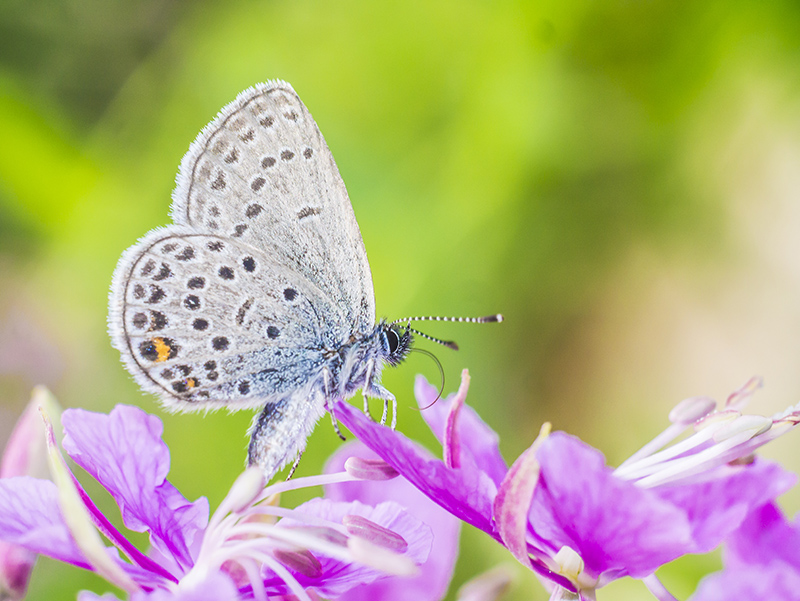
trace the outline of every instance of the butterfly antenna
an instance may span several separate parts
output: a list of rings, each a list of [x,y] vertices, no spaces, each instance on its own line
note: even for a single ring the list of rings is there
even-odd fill
[[[445,374],[442,365],[436,356],[432,352],[419,348],[411,348],[410,352],[418,352],[428,356],[435,362],[439,370],[441,383],[437,397],[427,406],[417,409],[416,407],[412,407],[412,409],[423,410],[429,409],[431,407],[441,398],[444,390],[445,382]]]
[[[390,325],[401,323],[409,323],[417,321],[437,321],[456,322],[479,323],[497,323],[501,322],[505,319],[501,313],[482,317],[453,317],[431,316],[425,316],[407,317],[393,321]]]
[[[453,350],[459,350],[458,345],[453,341],[447,341],[428,335],[406,325],[406,329],[424,338],[444,346]]]
[[[407,317],[393,321],[390,325],[394,325],[399,323],[404,324],[406,329],[424,338],[444,346],[453,350],[458,350],[458,345],[453,341],[446,341],[426,334],[409,326],[410,322],[421,321],[440,321],[451,322],[474,323],[497,323],[502,322],[504,318],[500,313],[482,317],[452,317],[430,316],[423,316]]]

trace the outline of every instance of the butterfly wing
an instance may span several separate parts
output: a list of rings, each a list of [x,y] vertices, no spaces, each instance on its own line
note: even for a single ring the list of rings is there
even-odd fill
[[[259,250],[230,237],[201,233],[187,226],[171,226],[152,231],[124,254],[113,278],[109,319],[112,340],[137,382],[145,389],[159,395],[167,408],[182,411],[223,407],[234,409],[260,407],[299,390],[310,389],[322,372],[324,349],[333,347],[346,328],[331,325],[344,323],[346,308],[330,302],[326,292],[297,271],[284,265],[272,250]]]
[[[348,334],[365,334],[374,327],[375,315],[373,284],[365,249],[347,192],[330,151],[312,117],[290,85],[281,81],[272,81],[244,91],[201,132],[182,161],[173,198],[172,216],[175,222],[247,244],[266,252],[279,263],[301,274],[321,291],[330,303],[340,307]]]

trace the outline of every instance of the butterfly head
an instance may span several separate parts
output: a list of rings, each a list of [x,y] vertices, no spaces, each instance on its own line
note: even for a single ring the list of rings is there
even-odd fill
[[[383,358],[388,364],[395,366],[404,360],[410,351],[413,340],[410,329],[402,327],[396,324],[389,324],[385,322],[381,322],[378,327],[379,338],[381,345],[381,350]]]

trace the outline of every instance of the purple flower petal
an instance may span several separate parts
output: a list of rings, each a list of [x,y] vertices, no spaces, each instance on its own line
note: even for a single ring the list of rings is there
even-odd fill
[[[24,476],[0,479],[0,540],[15,544],[37,553],[87,569],[92,569],[70,533],[62,517],[56,485],[52,482]]]
[[[216,571],[207,574],[202,580],[196,580],[190,583],[185,581],[181,582],[177,590],[170,590],[158,589],[149,593],[138,593],[131,596],[129,601],[233,601],[242,598],[232,580],[223,571]]]
[[[337,502],[316,498],[296,508],[298,512],[339,523],[348,515],[359,515],[401,535],[409,545],[404,555],[419,566],[427,560],[432,545],[433,537],[430,528],[404,510],[401,506],[393,502],[385,502],[373,507],[357,502]],[[311,588],[324,598],[336,598],[355,586],[365,583],[371,583],[387,575],[375,569],[361,564],[348,563],[318,554],[314,554],[320,564],[320,576],[316,577],[296,572],[293,574],[304,588]],[[269,593],[288,594],[281,581],[276,577],[264,579]],[[279,521],[280,526],[290,527],[298,523],[288,519]]]
[[[40,386],[35,389],[32,399],[18,419],[4,450],[0,466],[0,477],[5,478],[16,476],[24,476],[45,477],[49,475],[47,463],[47,455],[44,428],[39,408],[40,404],[44,402],[50,404],[55,403],[50,394],[45,388]]]
[[[159,419],[135,407],[119,405],[108,415],[74,409],[66,410],[61,418],[66,434],[62,445],[71,458],[99,481],[112,495],[120,507],[125,525],[132,530],[141,531],[150,530],[151,542],[160,552],[173,558],[185,570],[192,565],[190,549],[195,539],[208,523],[208,502],[204,497],[190,504],[166,479],[169,468],[169,451],[161,439],[163,427]]]
[[[460,521],[429,499],[402,477],[386,481],[357,481],[328,485],[325,489],[326,498],[336,501],[360,501],[368,505],[374,505],[392,499],[403,505],[409,513],[430,527],[433,534],[433,545],[428,559],[421,567],[419,574],[412,578],[389,577],[367,584],[361,584],[349,590],[341,597],[341,601],[372,601],[376,599],[392,599],[396,601],[438,601],[444,598],[451,580],[458,551]],[[329,460],[325,469],[326,473],[341,471],[347,458],[377,459],[377,455],[357,441],[342,446]]]
[[[413,485],[448,512],[497,538],[497,534],[491,523],[492,505],[496,492],[496,484],[486,474],[475,467],[470,458],[463,458],[464,467],[460,469],[449,469],[439,460],[432,457],[429,452],[400,433],[375,423],[349,404],[341,402],[336,407],[337,417],[358,439],[393,467]]]
[[[499,437],[478,415],[472,408],[465,404],[459,411],[457,423],[462,455],[468,453],[477,467],[488,475],[498,487],[509,470],[499,450]],[[444,444],[447,419],[457,395],[452,393],[445,399],[434,402],[438,396],[438,390],[427,382],[421,374],[415,381],[415,396],[420,407],[430,407],[422,410],[422,415],[437,438]]]
[[[462,384],[456,394],[451,401],[445,425],[444,434],[442,442],[443,448],[443,461],[448,468],[461,468],[461,455],[460,430],[458,421],[459,413],[465,402],[468,389],[469,377],[465,371],[465,375],[462,379]]]
[[[800,601],[800,573],[790,569],[784,564],[778,562],[772,565],[745,566],[739,569],[728,569],[708,576],[702,580],[695,594],[691,597],[689,601]]]
[[[719,601],[731,599],[754,601],[763,599],[800,600],[800,527],[787,521],[775,503],[768,503],[750,513],[739,528],[726,542],[724,557],[725,569],[704,579],[691,601]]]
[[[92,568],[72,536],[62,516],[57,487],[52,481],[36,479],[30,477],[0,478],[0,539],[32,551],[88,570]],[[114,547],[105,549],[113,560],[135,581],[146,586],[159,585],[163,580],[138,566],[123,562],[119,557]]]
[[[241,598],[236,587],[229,577],[223,571],[217,571],[208,574],[202,581],[196,581],[190,585],[183,583],[175,590],[156,589],[150,592],[139,592],[131,595],[128,601],[234,601]],[[78,596],[77,601],[121,601],[111,593],[106,593],[102,595],[87,591],[81,591]]]
[[[21,599],[25,597],[32,569],[36,561],[37,555],[20,546],[8,544],[0,541],[0,599]]]
[[[172,560],[159,562],[144,554],[129,541],[110,521],[99,509],[86,492],[79,481],[73,476],[73,481],[79,495],[95,527],[119,550],[127,556],[134,564],[142,569],[140,576],[136,576],[135,580],[140,584],[161,585],[168,581],[177,583],[178,579],[167,570],[162,564],[174,564]]]
[[[503,542],[515,558],[527,568],[532,568],[532,563],[529,556],[527,538],[528,515],[540,472],[537,453],[544,439],[540,436],[513,464],[501,485],[494,503],[494,519]]]
[[[687,552],[693,545],[690,526],[684,512],[658,497],[654,492],[639,488],[614,476],[611,469],[604,464],[603,454],[578,440],[559,431],[547,437],[537,455],[542,469],[530,513],[531,534],[541,548],[555,554],[563,546],[568,546],[578,553],[585,563],[585,573],[595,578],[610,570],[620,576],[645,577],[661,565]]]
[[[661,488],[655,491],[658,496],[683,510],[690,522],[694,547],[690,552],[705,553],[717,547],[730,534],[735,531],[751,511],[774,499],[791,488],[797,480],[796,476],[784,470],[776,464],[758,459],[751,465],[724,466],[714,471],[715,479],[703,483]]]
[[[775,503],[768,503],[752,512],[733,535],[726,541],[725,564],[737,568],[741,566],[767,564],[777,561],[784,562],[788,570],[800,573],[800,525],[788,522]]]
[[[17,421],[5,448],[0,465],[0,478],[7,478],[15,476],[30,476],[43,477],[48,473],[47,456],[43,423],[39,410],[40,403],[51,401],[50,392],[40,386],[35,389],[31,400]],[[19,599],[25,596],[31,572],[38,555],[21,547],[0,542],[0,599],[5,595]]]

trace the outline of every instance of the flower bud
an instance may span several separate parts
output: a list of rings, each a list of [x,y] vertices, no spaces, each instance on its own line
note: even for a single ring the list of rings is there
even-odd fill
[[[28,476],[43,477],[48,474],[47,453],[44,428],[38,406],[44,406],[57,420],[62,411],[49,391],[43,385],[34,389],[31,400],[19,418],[6,445],[0,464],[0,477]],[[30,575],[36,560],[36,554],[23,548],[0,541],[0,599],[22,599],[25,595]]]

